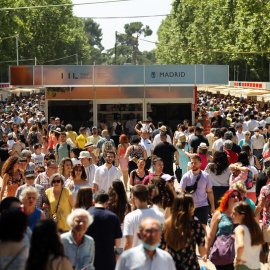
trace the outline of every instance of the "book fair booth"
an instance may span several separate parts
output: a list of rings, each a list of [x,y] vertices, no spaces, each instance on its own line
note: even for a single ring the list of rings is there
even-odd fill
[[[228,66],[224,65],[171,65],[135,66],[128,65],[120,66],[10,66],[10,84],[20,87],[45,87],[45,109],[47,117],[58,116],[67,123],[71,123],[77,130],[80,126],[99,126],[101,119],[111,123],[120,115],[122,123],[126,122],[132,113],[135,119],[142,120],[149,119],[156,125],[158,121],[167,121],[170,126],[174,127],[185,119],[194,123],[197,95],[197,86],[228,84]]]

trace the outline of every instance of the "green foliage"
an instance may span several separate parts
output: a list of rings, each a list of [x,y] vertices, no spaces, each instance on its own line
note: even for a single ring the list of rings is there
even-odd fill
[[[263,81],[268,80],[269,68],[269,61],[270,53],[253,54],[245,53],[218,53],[213,51],[244,52],[256,51],[254,52],[270,51],[270,15],[269,10],[270,6],[270,2],[259,0],[255,1],[247,0],[203,0],[199,1],[195,0],[174,0],[172,4],[172,9],[171,16],[167,16],[162,22],[158,32],[158,39],[161,44],[167,44],[170,46],[157,45],[156,56],[158,64],[226,64],[230,65],[230,80],[234,79],[233,74],[234,66],[239,66],[239,80],[258,80]]]

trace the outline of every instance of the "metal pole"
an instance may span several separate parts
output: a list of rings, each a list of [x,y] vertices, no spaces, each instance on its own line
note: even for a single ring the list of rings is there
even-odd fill
[[[115,65],[117,65],[117,31],[115,31]]]
[[[76,62],[78,66],[78,54],[76,54]]]
[[[17,61],[17,66],[19,66],[19,60],[18,47],[18,35],[16,35],[16,47]]]
[[[37,64],[37,57],[35,57],[35,67]]]

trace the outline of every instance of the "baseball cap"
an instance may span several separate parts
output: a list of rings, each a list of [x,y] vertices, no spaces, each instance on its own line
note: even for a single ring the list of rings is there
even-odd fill
[[[24,176],[26,177],[26,178],[35,176],[35,175],[34,171],[30,170],[25,170]]]
[[[160,177],[164,180],[167,181],[168,181],[172,179],[175,179],[175,176],[172,176],[168,174],[165,174]]]

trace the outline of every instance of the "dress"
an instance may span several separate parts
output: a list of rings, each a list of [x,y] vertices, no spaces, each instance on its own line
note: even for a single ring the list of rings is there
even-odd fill
[[[192,220],[190,224],[191,230],[191,239],[188,239],[185,244],[184,248],[178,249],[180,250],[175,250],[168,245],[166,243],[164,237],[164,233],[162,234],[161,241],[161,249],[165,249],[167,245],[169,255],[170,253],[175,263],[177,270],[189,270],[193,269],[200,270],[200,268],[197,257],[196,252],[196,244],[199,246],[204,246],[205,244],[205,233],[204,229],[202,225],[199,221],[195,220]]]
[[[127,171],[128,171],[128,161],[129,160],[125,159],[125,155],[127,148],[125,148],[126,147],[122,144],[120,145],[124,148],[122,149],[120,151],[119,161],[120,167],[122,172]]]
[[[64,231],[68,231],[70,228],[67,224],[66,219],[67,221],[67,217],[71,212],[71,207],[69,201],[69,196],[72,194],[69,189],[68,189],[64,187],[63,190],[60,200],[58,209],[57,213],[57,217],[58,223],[57,222],[58,227]],[[58,201],[58,199],[55,199],[53,192],[53,188],[50,188],[45,191],[49,201],[49,213],[47,217],[52,218],[54,213],[55,213]]]
[[[190,160],[190,158],[180,149],[176,147],[179,153],[179,166],[182,170],[182,175],[184,175],[187,171],[188,163]],[[189,144],[186,143],[185,146],[184,150],[187,152],[189,152],[190,149]]]
[[[16,190],[19,189],[17,188],[24,184],[23,179],[23,177],[21,173],[19,173],[20,179],[16,179],[10,172],[9,174],[9,178],[7,182],[6,191],[6,197],[15,197]]]

